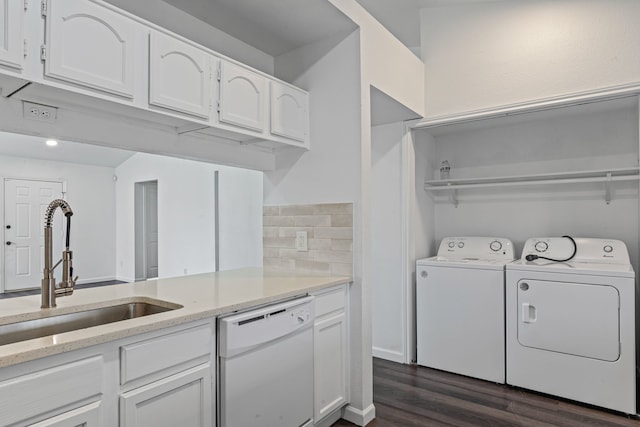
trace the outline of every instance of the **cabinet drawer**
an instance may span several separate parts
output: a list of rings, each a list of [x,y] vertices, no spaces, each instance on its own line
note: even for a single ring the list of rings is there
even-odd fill
[[[209,358],[212,346],[212,330],[209,324],[195,327],[174,333],[123,346],[120,348],[121,370],[121,385],[152,374],[175,367],[184,367],[201,362],[203,358]]]
[[[83,405],[92,400],[98,401],[102,395],[103,369],[104,364],[102,356],[96,356],[90,358],[46,369],[4,381],[0,383],[0,425],[4,426],[17,424],[28,420],[32,421],[52,416],[64,408],[69,409]]]
[[[315,295],[315,308],[316,318],[319,318],[328,314],[339,311],[343,311],[345,307],[346,293],[346,285],[339,285],[341,286],[334,287],[316,294]]]

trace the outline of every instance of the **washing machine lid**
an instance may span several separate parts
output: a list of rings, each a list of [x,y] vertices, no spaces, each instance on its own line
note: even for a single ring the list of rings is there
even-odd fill
[[[447,237],[443,239],[440,244],[437,256],[417,261],[417,265],[427,265],[445,267],[469,268],[484,269],[504,269],[504,265],[514,260],[515,256],[512,242],[508,239],[500,237],[488,237],[466,236],[464,237]]]
[[[429,258],[423,259],[417,261],[417,265],[421,266],[442,267],[468,268],[473,269],[496,270],[503,270],[505,265],[510,261],[491,259],[469,258],[452,258],[437,256]]]
[[[468,236],[464,237],[447,237],[443,238],[438,249],[437,256],[443,260],[465,260],[469,261],[482,260],[495,260],[503,262],[509,262],[515,259],[515,256],[512,242],[508,239],[500,237],[487,237]]]

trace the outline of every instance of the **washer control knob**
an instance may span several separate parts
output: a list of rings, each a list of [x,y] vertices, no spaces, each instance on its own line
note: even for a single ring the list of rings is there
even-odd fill
[[[546,242],[540,241],[538,242],[536,242],[534,247],[537,252],[544,252],[548,249],[548,245]]]
[[[457,244],[458,248],[463,248],[464,246],[464,242],[460,242]]]
[[[453,248],[455,246],[455,242],[451,241],[448,243],[448,247],[451,248]]]
[[[496,251],[500,251],[498,250],[502,249],[502,243],[496,240],[494,240],[489,245],[491,250],[495,252]]]
[[[426,270],[422,270],[420,273],[420,275],[423,279],[424,278],[428,277],[428,272]]]
[[[609,253],[613,252],[613,247],[610,245],[605,245],[603,248],[603,249],[605,253]]]

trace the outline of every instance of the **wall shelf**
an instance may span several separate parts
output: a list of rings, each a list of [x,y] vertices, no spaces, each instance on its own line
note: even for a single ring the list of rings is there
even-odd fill
[[[439,180],[427,180],[424,184],[425,191],[434,192],[449,192],[451,202],[457,207],[458,203],[457,191],[487,188],[560,184],[604,183],[605,201],[608,205],[611,200],[611,186],[612,182],[635,181],[640,180],[640,167],[632,168],[625,168],[602,170],[594,170],[554,173],[492,177]]]

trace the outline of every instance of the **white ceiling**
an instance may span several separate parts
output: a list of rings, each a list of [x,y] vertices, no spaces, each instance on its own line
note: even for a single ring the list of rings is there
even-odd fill
[[[337,10],[326,0],[163,0],[167,3],[274,57],[304,45],[355,29],[354,24]]]
[[[0,132],[0,155],[15,157],[72,163],[88,165],[114,168],[136,153],[135,152],[99,146],[63,141],[58,141],[58,145],[54,147],[46,146],[45,142],[47,138],[41,137]]]
[[[272,56],[276,56],[312,42],[324,39],[336,34],[345,33],[354,29],[354,24],[334,8],[328,0],[163,0],[167,3]],[[415,48],[420,46],[419,10],[428,7],[436,7],[501,0],[356,0],[408,47]]]

